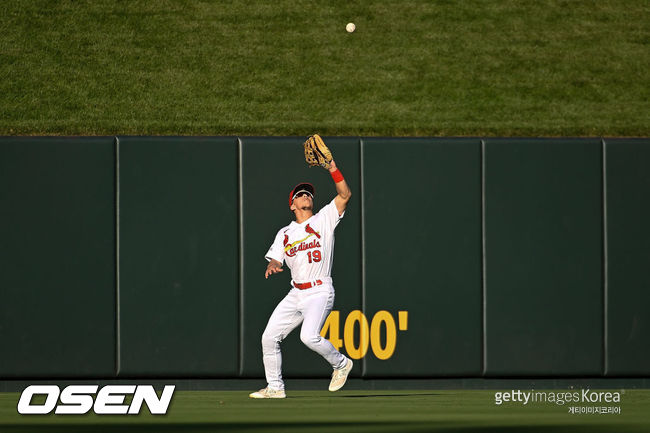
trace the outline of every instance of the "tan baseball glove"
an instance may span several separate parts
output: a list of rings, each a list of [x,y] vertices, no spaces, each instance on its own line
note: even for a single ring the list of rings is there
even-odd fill
[[[318,134],[314,134],[303,143],[306,162],[311,166],[320,166],[326,169],[330,169],[330,164],[332,160],[332,156],[331,152]]]

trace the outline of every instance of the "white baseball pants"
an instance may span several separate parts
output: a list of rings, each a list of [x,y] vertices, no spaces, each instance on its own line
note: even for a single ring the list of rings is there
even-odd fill
[[[320,331],[327,317],[333,308],[334,298],[334,287],[328,283],[305,290],[292,289],[277,306],[270,317],[262,338],[263,361],[266,379],[269,387],[275,389],[284,389],[284,383],[282,379],[282,360],[280,344],[288,334],[302,322],[300,338],[305,345],[325,358],[333,368],[338,369],[345,365],[346,359],[329,341],[320,335]]]

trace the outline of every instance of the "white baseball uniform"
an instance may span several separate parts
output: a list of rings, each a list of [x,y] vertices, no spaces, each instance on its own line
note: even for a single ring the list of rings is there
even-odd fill
[[[268,261],[275,259],[281,263],[285,262],[291,271],[292,288],[272,313],[262,337],[263,360],[268,387],[275,389],[284,389],[281,370],[282,361],[280,347],[280,342],[294,329],[302,323],[300,335],[301,341],[308,347],[321,355],[336,369],[344,368],[347,358],[336,350],[331,343],[319,334],[323,324],[333,307],[335,294],[331,276],[331,270],[333,261],[334,231],[343,215],[339,215],[334,199],[317,213],[300,224],[295,221],[279,230],[265,257]],[[297,287],[312,287],[301,289]]]

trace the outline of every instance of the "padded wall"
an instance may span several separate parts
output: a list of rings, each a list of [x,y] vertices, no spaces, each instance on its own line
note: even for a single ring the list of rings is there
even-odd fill
[[[555,139],[487,139],[485,147],[486,304],[486,374],[493,375],[598,375],[603,373],[603,223],[601,142],[596,139]]]
[[[386,360],[377,357],[374,349],[368,352],[366,375],[370,377],[395,376],[425,376],[480,375],[482,364],[481,208],[481,168],[480,139],[395,139],[363,138],[364,167],[366,274],[366,312],[371,322],[377,312],[382,310],[390,312],[399,327],[399,311],[408,312],[408,329],[396,333],[394,354]],[[384,324],[380,329],[379,352],[386,344],[388,325]]]
[[[650,277],[650,170],[650,139],[606,139],[607,208],[608,258],[608,285],[607,310],[608,336],[607,341],[608,375],[650,375]]]
[[[237,143],[235,138],[161,137],[127,137],[119,139],[119,311],[119,376],[231,376],[237,373],[238,353],[238,296]]]
[[[337,230],[333,276],[337,296],[328,336],[339,341],[343,353],[356,359],[353,377],[603,376],[648,376],[650,309],[648,266],[650,260],[649,139],[387,138],[324,137],[352,190],[352,200]],[[294,185],[305,180],[315,184],[317,210],[336,196],[335,188],[327,171],[305,166],[300,137],[1,137],[0,142],[0,294],[3,301],[0,307],[0,378],[263,377],[260,337],[273,309],[290,288],[288,271],[264,280],[265,254],[277,231],[291,221],[287,195]],[[327,377],[331,371],[324,360],[303,346],[296,331],[283,342],[284,377]]]
[[[113,137],[85,138],[59,138],[5,137],[0,140],[0,296],[0,348],[0,377],[110,376],[114,374],[115,358],[115,331],[114,322],[115,300],[115,169]]]
[[[264,274],[267,263],[264,257],[277,232],[292,221],[293,217],[288,204],[288,194],[300,182],[311,182],[315,188],[314,206],[316,211],[331,201],[337,194],[329,172],[319,167],[309,167],[305,164],[302,148],[303,137],[259,138],[245,136],[242,140],[243,217],[244,237],[244,295],[243,306],[242,375],[247,377],[254,376],[263,377],[261,337],[271,313],[277,304],[290,290],[290,271],[285,267],[285,271],[265,279]],[[336,292],[335,307],[344,318],[348,311],[361,308],[360,239],[360,210],[359,151],[358,138],[332,138],[324,137],[349,185],[353,195],[345,214],[335,231],[335,251],[332,275]],[[282,342],[283,360],[283,372],[286,377],[299,377],[322,376],[330,373],[329,366],[319,355],[306,348],[299,339],[299,328]],[[355,376],[360,371],[360,367],[355,367]]]

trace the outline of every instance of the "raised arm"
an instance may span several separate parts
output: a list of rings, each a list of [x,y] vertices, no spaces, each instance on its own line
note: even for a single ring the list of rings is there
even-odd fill
[[[335,198],[335,204],[337,208],[339,215],[342,215],[346,208],[347,204],[351,197],[351,191],[347,183],[338,169],[333,159],[330,166],[329,171],[335,183],[337,194]]]

